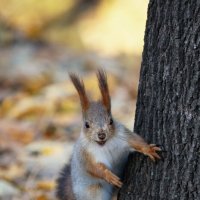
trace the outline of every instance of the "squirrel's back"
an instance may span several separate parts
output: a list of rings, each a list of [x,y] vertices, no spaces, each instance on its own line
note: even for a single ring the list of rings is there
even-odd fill
[[[71,166],[72,165],[69,164],[65,165],[61,172],[60,176],[57,181],[57,187],[56,196],[61,200],[76,200],[74,196],[72,187],[71,170]]]

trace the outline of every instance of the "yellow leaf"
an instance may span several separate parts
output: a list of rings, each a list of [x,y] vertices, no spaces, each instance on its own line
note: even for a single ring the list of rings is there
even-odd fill
[[[51,190],[55,189],[56,184],[55,181],[47,180],[43,180],[38,182],[37,183],[37,189],[44,190]]]

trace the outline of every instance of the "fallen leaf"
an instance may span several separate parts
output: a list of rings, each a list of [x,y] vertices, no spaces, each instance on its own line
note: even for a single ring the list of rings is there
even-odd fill
[[[40,180],[42,181],[38,181],[37,184],[37,189],[44,190],[51,190],[55,189],[56,184],[55,181],[49,180]]]

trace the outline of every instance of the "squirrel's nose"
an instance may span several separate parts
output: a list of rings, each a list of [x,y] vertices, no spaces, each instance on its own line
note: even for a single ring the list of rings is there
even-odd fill
[[[106,134],[104,132],[100,132],[99,134],[98,132],[98,137],[100,140],[104,140],[106,138]]]

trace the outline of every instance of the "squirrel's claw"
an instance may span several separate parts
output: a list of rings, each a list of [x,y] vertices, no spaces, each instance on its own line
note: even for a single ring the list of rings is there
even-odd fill
[[[114,180],[113,179],[112,184],[120,188],[122,187],[122,182],[119,180]]]
[[[154,150],[158,151],[162,151],[163,150],[159,147],[157,147],[159,146],[155,144],[151,144],[148,146],[153,147]]]
[[[156,159],[161,159],[161,158],[157,153],[156,151],[162,151],[161,148],[158,147],[154,144],[150,144],[148,148],[146,148],[144,154],[150,157],[151,160],[155,162]]]
[[[112,176],[114,177],[110,177],[109,183],[116,186],[120,188],[122,187],[122,183],[118,177]]]
[[[155,162],[155,158],[151,155],[146,155],[149,156],[150,159],[154,162]]]
[[[109,171],[106,171],[106,180],[107,182],[120,188],[122,187],[122,182],[121,182],[119,177],[116,176],[116,175]]]

